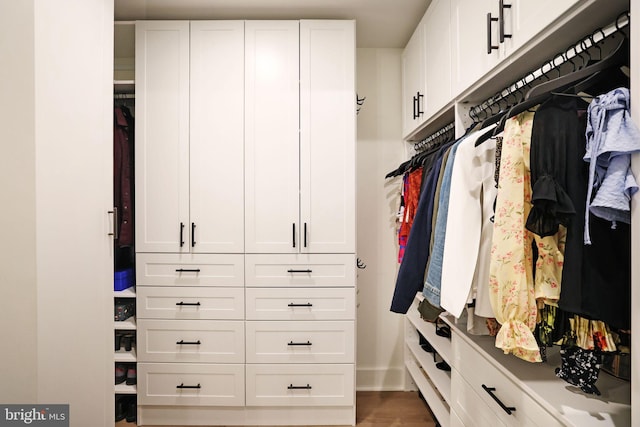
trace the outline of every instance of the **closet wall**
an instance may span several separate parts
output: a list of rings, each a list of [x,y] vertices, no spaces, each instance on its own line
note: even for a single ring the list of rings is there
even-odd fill
[[[113,344],[110,332],[114,307],[106,302],[112,300],[112,243],[109,235],[109,210],[112,205],[112,124],[113,2],[109,0],[63,0],[55,2],[29,0],[18,2],[3,2],[0,6],[0,54],[3,64],[0,81],[1,140],[3,149],[0,185],[3,207],[1,216],[3,223],[1,280],[3,293],[0,305],[3,349],[2,356],[0,402],[7,403],[70,404],[71,427],[113,425]]]

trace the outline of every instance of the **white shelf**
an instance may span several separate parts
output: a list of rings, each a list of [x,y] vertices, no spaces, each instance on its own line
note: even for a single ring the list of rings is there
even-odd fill
[[[451,347],[451,339],[437,335],[434,323],[428,322],[422,319],[417,309],[417,303],[414,302],[407,313],[406,316],[412,324],[436,350],[445,362],[451,366],[451,356],[452,352]]]
[[[114,352],[114,361],[117,362],[135,363],[137,360],[137,355],[134,347],[132,350],[130,351],[121,350]]]
[[[126,383],[123,383],[115,385],[115,393],[118,394],[137,394],[137,386],[135,385],[127,385]]]
[[[419,343],[413,342],[407,342],[406,344],[416,360],[425,372],[442,397],[449,405],[451,402],[451,380],[450,371],[445,371],[438,369],[433,361],[433,357],[432,353],[427,353],[420,347]]]
[[[114,321],[114,329],[119,330],[136,330],[136,325],[135,316],[133,316],[123,321]]]
[[[135,286],[119,291],[114,291],[114,297],[123,298],[135,298],[136,296],[136,291]]]
[[[135,93],[135,81],[133,80],[114,80],[114,93],[128,94],[132,94]]]
[[[423,395],[436,418],[439,424],[443,427],[448,427],[450,423],[450,410],[449,406],[439,393],[435,387],[423,373],[413,360],[407,360],[405,365],[419,390]]]

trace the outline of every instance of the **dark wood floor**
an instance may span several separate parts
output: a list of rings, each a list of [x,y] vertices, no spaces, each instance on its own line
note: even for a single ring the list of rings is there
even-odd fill
[[[357,392],[357,427],[434,427],[435,423],[425,403],[418,397],[418,393],[414,392]],[[130,427],[134,424],[122,421],[115,424],[118,427]]]

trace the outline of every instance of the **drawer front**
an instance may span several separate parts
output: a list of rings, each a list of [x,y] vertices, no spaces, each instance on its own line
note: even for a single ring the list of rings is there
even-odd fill
[[[286,287],[290,286],[313,287],[333,286],[338,287],[355,287],[355,255],[349,254],[247,254],[245,272],[247,287]]]
[[[244,321],[178,320],[138,319],[137,348],[138,360],[144,362],[200,362],[223,363],[244,363]]]
[[[136,315],[138,319],[148,318],[153,319],[194,319],[244,320],[244,289],[237,287],[232,288],[182,287],[177,288],[169,287],[162,287],[142,286],[137,288],[137,301]]]
[[[138,286],[205,286],[242,287],[244,283],[244,256],[240,254],[214,254],[182,254],[136,253],[136,282]]]
[[[485,358],[478,350],[473,348],[456,333],[453,337],[452,346],[455,361],[454,365],[463,379],[468,383],[471,388],[485,403],[505,425],[535,426],[561,426],[561,423],[537,403],[522,389]],[[510,414],[499,405],[498,400],[507,408],[515,408]]]
[[[247,363],[353,363],[355,351],[354,326],[354,321],[328,321],[306,322],[270,321],[247,321],[246,326],[246,357]]]
[[[451,412],[458,417],[459,425],[471,427],[502,427],[506,424],[497,419],[496,415],[466,382],[456,370],[452,368],[451,385],[451,395],[452,399]]]
[[[355,320],[355,288],[328,288],[324,289],[304,288],[246,288],[246,320]]]
[[[214,365],[210,364],[150,363],[137,363],[137,393],[138,405],[147,405],[198,406],[202,405],[227,406],[243,406],[245,399],[245,390],[244,365],[240,364]]]
[[[354,365],[350,364],[343,365],[246,365],[247,386],[246,402],[247,406],[350,406],[354,404]]]

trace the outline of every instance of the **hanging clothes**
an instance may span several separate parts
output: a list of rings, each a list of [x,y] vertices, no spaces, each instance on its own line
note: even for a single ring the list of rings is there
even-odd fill
[[[403,178],[403,201],[403,215],[399,233],[399,251],[398,262],[401,263],[406,248],[406,244],[416,213],[419,199],[423,173],[423,167],[419,167],[407,173]]]
[[[490,253],[493,231],[493,205],[497,191],[494,184],[495,151],[496,139],[489,138],[476,147],[475,143],[480,136],[492,132],[496,125],[494,124],[475,133],[459,144],[453,165],[450,189],[452,196],[449,200],[443,252],[441,286],[441,307],[456,317],[460,317],[467,304],[475,300],[474,315],[486,318],[494,317],[489,296],[489,273]]]
[[[114,151],[114,205],[117,209],[117,221],[118,236],[117,245],[120,247],[128,247],[133,245],[133,237],[134,233],[133,224],[133,138],[132,131],[134,128],[133,121],[133,117],[126,107],[118,106],[114,108],[114,141],[113,145]]]

